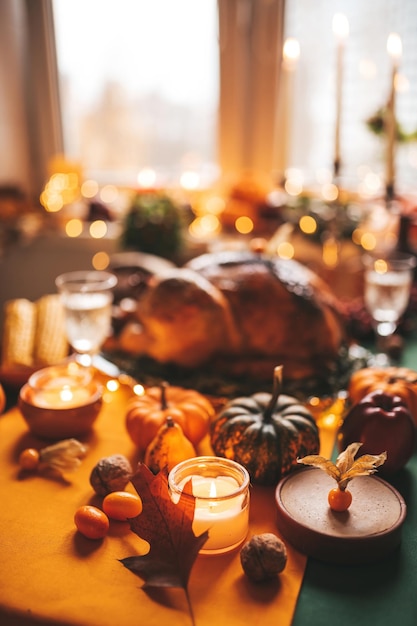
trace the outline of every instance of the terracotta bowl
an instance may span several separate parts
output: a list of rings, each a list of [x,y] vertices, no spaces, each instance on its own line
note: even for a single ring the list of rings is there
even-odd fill
[[[84,395],[80,404],[73,404],[57,406],[49,405],[39,401],[39,390],[34,389],[28,382],[21,388],[18,401],[19,408],[31,432],[39,437],[49,439],[62,439],[81,436],[89,431],[98,416],[102,406],[102,386],[92,379],[82,390]]]

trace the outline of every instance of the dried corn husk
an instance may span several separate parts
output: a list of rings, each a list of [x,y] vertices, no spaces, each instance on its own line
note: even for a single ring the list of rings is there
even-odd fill
[[[33,366],[33,357],[36,327],[36,308],[32,302],[23,298],[6,301],[5,308],[5,317],[3,329],[2,344],[2,365],[7,368],[18,366]]]
[[[65,332],[65,313],[59,294],[50,294],[42,297],[36,301],[37,319],[34,347],[34,361],[36,365],[40,367],[55,364],[65,359],[68,354],[68,343]]]

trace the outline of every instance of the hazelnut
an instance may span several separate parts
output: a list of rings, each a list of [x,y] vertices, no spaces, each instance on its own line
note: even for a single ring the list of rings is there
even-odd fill
[[[287,552],[286,547],[282,540],[272,533],[265,533],[258,535],[254,535],[242,548],[240,552],[240,557],[242,568],[249,579],[254,582],[261,582],[272,578],[284,570],[287,560]]]
[[[90,475],[90,483],[94,490],[99,495],[104,496],[115,491],[123,491],[127,484],[130,480],[133,473],[131,465],[127,458],[119,453],[100,459],[93,469]]]

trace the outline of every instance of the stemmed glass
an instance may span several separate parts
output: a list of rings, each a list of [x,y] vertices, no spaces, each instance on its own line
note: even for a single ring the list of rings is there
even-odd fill
[[[388,256],[383,258],[364,256],[364,296],[365,306],[371,315],[377,340],[377,348],[382,350],[378,360],[382,363],[387,358],[383,350],[383,346],[386,339],[393,335],[400,319],[408,305],[413,278],[413,271],[416,265],[416,258],[412,255],[394,252]]]
[[[117,283],[116,275],[103,271],[88,270],[70,272],[59,275],[55,281],[59,293],[64,306],[66,330],[68,340],[75,353],[76,360],[87,367],[91,366],[94,355],[99,352],[101,346],[111,331],[111,319],[113,295],[113,289]]]

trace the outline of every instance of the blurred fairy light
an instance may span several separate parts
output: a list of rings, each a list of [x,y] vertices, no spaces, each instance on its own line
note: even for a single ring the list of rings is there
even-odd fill
[[[210,214],[206,214],[196,218],[189,226],[189,233],[193,236],[198,239],[203,239],[207,237],[213,236],[219,233],[221,229],[221,224],[217,216]]]
[[[81,195],[86,198],[92,198],[98,194],[99,192],[99,186],[96,180],[87,180],[82,183],[81,188]]]
[[[311,216],[307,215],[305,215],[300,218],[299,222],[299,226],[300,230],[306,234],[312,234],[316,232],[317,228],[317,223],[315,219]]]
[[[180,184],[183,189],[190,190],[194,190],[199,188],[200,182],[200,176],[197,172],[193,171],[186,171],[181,174],[180,179]]]
[[[206,200],[205,204],[205,208],[208,213],[215,215],[220,215],[224,211],[225,205],[225,199],[218,196],[211,196]]]
[[[106,382],[106,387],[108,390],[109,391],[114,392],[118,390],[120,386],[120,384],[118,380],[114,379],[111,379]]]
[[[286,242],[281,242],[277,247],[276,252],[279,257],[283,259],[291,259],[293,258],[295,253],[294,247],[290,242],[284,241]]]
[[[119,193],[119,192],[116,186],[108,184],[103,187],[100,191],[99,195],[102,202],[106,204],[107,203],[109,204],[116,201],[118,199]]]
[[[375,235],[370,232],[366,232],[361,235],[360,243],[364,250],[369,251],[371,251],[375,249],[377,241]]]
[[[211,195],[203,194],[198,197],[194,199],[191,205],[191,209],[195,216],[200,217],[207,215],[219,216],[223,213],[225,206],[225,199],[221,197],[216,195]]]
[[[151,168],[144,168],[139,171],[137,177],[137,181],[140,187],[145,188],[150,188],[154,187],[156,183],[157,177],[155,170]]]
[[[47,212],[57,212],[61,210],[65,204],[68,204],[75,201],[79,196],[79,177],[76,172],[68,173],[54,173],[47,182],[40,196],[40,202]]]
[[[362,175],[362,179],[359,185],[359,192],[362,197],[371,197],[377,195],[381,191],[383,183],[381,177],[376,173],[372,171],[368,171]]]
[[[361,240],[363,233],[362,229],[361,228],[357,228],[353,230],[351,238],[352,238],[352,242],[356,245],[361,245]]]
[[[331,183],[326,183],[328,184],[324,184],[321,188],[321,192],[323,199],[329,202],[335,201],[338,198],[339,194],[339,190],[337,186],[335,184]]]
[[[90,224],[89,230],[91,238],[99,239],[105,237],[107,233],[108,228],[106,222],[103,220],[96,220]]]
[[[284,186],[285,190],[289,195],[293,196],[297,196],[301,194],[303,190],[304,178],[301,171],[296,168],[289,168],[286,172],[286,180]]]
[[[329,237],[324,240],[322,247],[322,256],[323,262],[327,267],[331,268],[335,268],[339,261],[339,246],[337,240],[333,237]]]
[[[104,270],[108,268],[110,263],[110,259],[109,255],[105,252],[104,251],[100,251],[95,254],[92,259],[92,266],[97,270]]]
[[[241,234],[248,234],[253,231],[254,227],[254,223],[253,223],[252,219],[247,216],[241,216],[236,219],[235,224],[235,229]]]
[[[68,221],[65,226],[65,231],[67,236],[73,238],[79,237],[82,234],[83,230],[83,221],[77,218],[74,218],[69,220]]]

